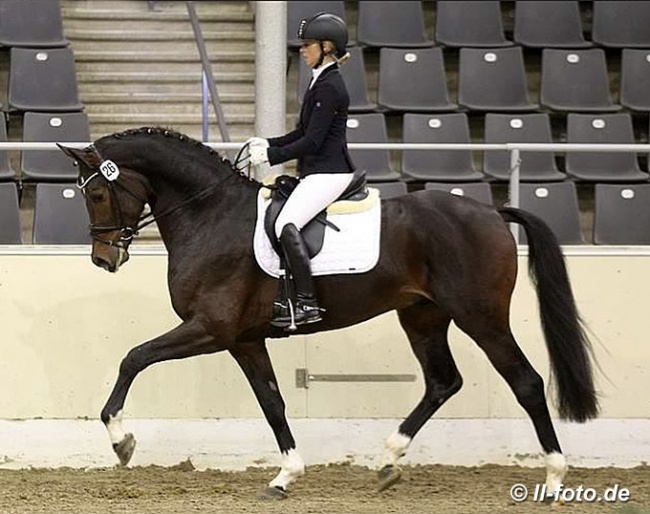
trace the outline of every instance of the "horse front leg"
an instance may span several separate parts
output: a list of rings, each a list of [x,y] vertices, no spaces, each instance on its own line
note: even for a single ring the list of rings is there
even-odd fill
[[[285,404],[280,392],[272,365],[264,340],[247,343],[239,343],[228,349],[235,359],[248,379],[260,406],[267,420],[273,431],[283,458],[280,472],[260,495],[260,499],[285,499],[287,495],[287,487],[306,471],[304,462],[296,450],[295,441],[291,433],[285,414]]]
[[[123,407],[129,390],[134,380],[139,373],[151,365],[160,362],[175,359],[180,359],[221,350],[213,337],[206,332],[199,322],[184,322],[172,330],[150,341],[144,343],[130,350],[121,363],[117,380],[110,396],[101,413],[101,419],[107,428],[113,448],[123,466],[129,463],[135,449],[136,442],[133,434],[125,432],[122,427]]]

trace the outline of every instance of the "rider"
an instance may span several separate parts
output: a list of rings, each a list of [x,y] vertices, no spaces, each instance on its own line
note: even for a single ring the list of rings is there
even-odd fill
[[[297,35],[302,41],[300,52],[307,65],[312,69],[312,79],[303,101],[296,129],[283,136],[268,139],[256,138],[249,140],[250,163],[254,166],[267,162],[273,166],[296,158],[299,183],[285,204],[276,221],[275,230],[294,280],[296,292],[295,321],[296,325],[316,322],[322,319],[315,293],[308,252],[300,230],[314,217],[339,197],[352,181],[355,168],[347,149],[346,130],[349,101],[349,96],[338,66],[350,57],[346,49],[348,34],[346,24],[340,17],[327,13],[321,13],[301,21]],[[291,320],[287,309],[275,308],[272,325],[287,327]]]

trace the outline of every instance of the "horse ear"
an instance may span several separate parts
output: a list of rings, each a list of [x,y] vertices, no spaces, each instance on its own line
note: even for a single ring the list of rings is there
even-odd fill
[[[82,162],[91,167],[93,167],[89,161],[89,152],[85,149],[78,149],[70,147],[65,146],[59,143],[55,143],[67,156],[76,161],[80,163]]]

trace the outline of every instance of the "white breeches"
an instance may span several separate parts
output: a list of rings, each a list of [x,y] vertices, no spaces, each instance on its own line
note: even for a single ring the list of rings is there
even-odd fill
[[[293,223],[299,231],[321,211],[334,202],[349,185],[353,178],[353,173],[320,173],[308,175],[301,180],[286,202],[275,223],[275,235],[279,238],[285,225]]]

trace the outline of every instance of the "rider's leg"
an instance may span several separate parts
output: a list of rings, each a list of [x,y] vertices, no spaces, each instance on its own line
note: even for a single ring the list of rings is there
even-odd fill
[[[336,173],[332,174],[315,174],[309,175],[302,179],[285,204],[276,221],[275,230],[294,278],[297,296],[295,319],[296,324],[314,322],[321,319],[316,299],[311,272],[309,256],[300,231],[309,221],[339,197],[351,182],[353,177],[353,173]],[[288,325],[290,320],[287,314],[274,316],[273,323],[280,326]],[[275,312],[280,314],[281,309]]]

